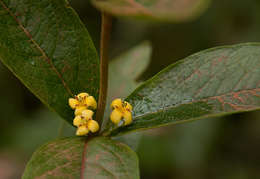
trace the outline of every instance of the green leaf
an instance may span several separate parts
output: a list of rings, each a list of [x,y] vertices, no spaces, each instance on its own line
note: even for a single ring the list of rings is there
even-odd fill
[[[179,0],[92,0],[92,3],[99,9],[106,12],[116,16],[122,16],[139,18],[159,21],[163,21],[180,22],[190,20],[202,14],[207,8],[209,6],[210,0],[191,0],[187,1]]]
[[[71,123],[73,118],[73,112],[68,105],[68,98],[80,92],[85,91],[98,98],[99,80],[99,63],[96,50],[87,31],[77,15],[65,0],[43,0],[39,1],[19,0],[0,0],[0,58],[5,65],[45,104],[64,118]]]
[[[168,67],[146,82],[134,91],[127,99],[134,106],[133,113],[134,122],[128,126],[116,129],[112,131],[112,135],[122,134],[127,132],[162,126],[166,125],[186,122],[194,120],[218,116],[222,116],[234,113],[247,111],[260,110],[260,43],[248,43],[231,46],[220,47],[207,50],[195,54]]]
[[[86,142],[84,138],[74,137],[76,138],[67,138],[54,141],[46,144],[36,151],[27,165],[22,179],[45,178],[98,178],[105,178],[109,179],[120,178],[139,179],[139,172],[138,159],[135,153],[127,145],[103,137],[93,138]]]

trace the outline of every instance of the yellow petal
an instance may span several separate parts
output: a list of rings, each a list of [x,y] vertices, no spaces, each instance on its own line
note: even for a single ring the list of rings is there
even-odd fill
[[[78,127],[82,125],[86,125],[88,120],[79,115],[80,116],[76,116],[73,121],[73,125]]]
[[[73,109],[75,109],[79,103],[76,99],[72,98],[69,98],[69,106]]]
[[[83,110],[81,114],[82,116],[83,117],[88,120],[92,119],[92,117],[94,113],[94,112],[88,109],[84,109],[86,110]]]
[[[77,100],[78,98],[79,102],[83,102],[89,95],[88,93],[81,93],[77,95]]]
[[[125,122],[124,125],[128,125],[132,123],[132,113],[128,111],[124,112],[124,113],[123,117]]]
[[[84,125],[79,127],[78,128],[76,132],[77,137],[78,136],[82,136],[88,134],[89,131],[88,128]]]
[[[85,103],[86,105],[92,109],[96,109],[97,107],[97,103],[94,97],[92,96],[90,96],[86,98]]]
[[[74,111],[75,116],[81,115],[84,110],[86,110],[86,106],[80,106],[76,108],[75,113]]]
[[[129,103],[125,101],[124,102],[124,106],[126,107],[124,107],[126,110],[131,112],[132,110],[132,105]]]
[[[92,133],[93,131],[93,133],[98,131],[99,129],[99,123],[98,125],[97,121],[93,120],[89,120],[91,121],[88,121],[88,128]]]
[[[82,120],[80,116],[76,116],[73,121],[73,125],[78,127],[79,126],[81,125],[81,120]]]
[[[118,99],[113,100],[111,104],[111,108],[114,109],[122,109],[122,100],[120,98],[116,98]]]
[[[85,98],[89,96],[89,94],[84,92],[82,93],[80,93],[76,96],[79,98]]]
[[[115,124],[117,125],[121,120],[123,116],[123,115],[119,110],[115,109],[111,112],[110,117],[111,121]]]

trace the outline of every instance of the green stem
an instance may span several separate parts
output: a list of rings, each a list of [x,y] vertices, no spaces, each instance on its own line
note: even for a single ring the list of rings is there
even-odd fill
[[[98,106],[96,115],[96,119],[101,127],[102,124],[105,109],[107,93],[108,79],[108,49],[111,31],[112,23],[112,17],[109,15],[103,12],[102,13],[102,23],[101,32],[100,51],[100,89],[98,102]]]

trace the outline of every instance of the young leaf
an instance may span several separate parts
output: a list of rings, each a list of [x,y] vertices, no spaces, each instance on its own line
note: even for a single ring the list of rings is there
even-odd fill
[[[106,178],[108,179],[119,178],[139,179],[139,172],[138,159],[135,153],[129,147],[124,144],[102,137],[90,139],[89,141],[85,141],[85,138],[76,138],[67,138],[58,140],[48,143],[40,148],[34,153],[25,170],[23,177],[23,179],[44,178]]]
[[[45,104],[64,118],[72,123],[73,116],[73,112],[68,106],[68,98],[80,92],[85,91],[98,98],[99,80],[99,63],[96,50],[88,33],[81,21],[74,11],[65,0],[57,0],[53,1],[49,0],[34,1],[22,0],[0,0],[0,58],[5,65]]]
[[[151,20],[164,21],[180,22],[189,20],[194,18],[198,16],[208,7],[210,0],[189,0],[187,1],[179,0],[125,0],[92,0],[93,4],[99,9],[106,12],[116,16],[121,16],[151,19]]]
[[[220,47],[207,50],[195,54],[168,67],[146,82],[134,91],[127,99],[133,106],[133,115],[134,121],[131,125],[113,130],[112,135],[120,134],[132,131],[186,122],[194,120],[230,114],[240,112],[256,110],[260,109],[260,43],[248,43],[236,45]]]

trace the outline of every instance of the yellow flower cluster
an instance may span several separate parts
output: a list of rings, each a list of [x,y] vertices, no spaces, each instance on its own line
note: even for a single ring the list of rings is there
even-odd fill
[[[94,97],[89,95],[88,93],[81,93],[73,98],[69,98],[69,106],[73,109],[75,110],[75,117],[73,121],[73,125],[78,127],[76,134],[78,136],[82,136],[88,134],[90,130],[93,133],[98,131],[99,129],[99,124],[92,118],[94,113],[92,110],[95,110],[97,107],[97,103]]]
[[[124,125],[128,125],[132,123],[132,105],[127,102],[120,99],[115,99],[111,104],[111,108],[114,110],[111,113],[110,118],[113,123],[117,125],[121,122],[125,123],[124,124]]]

